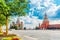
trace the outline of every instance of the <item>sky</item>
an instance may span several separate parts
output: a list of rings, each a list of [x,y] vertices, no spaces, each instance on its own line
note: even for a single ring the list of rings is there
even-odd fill
[[[31,26],[29,25],[31,28],[32,26],[33,24],[33,26],[37,26],[40,22],[41,25],[44,19],[44,14],[46,13],[48,17],[49,23],[52,24],[60,24],[60,0],[29,0],[30,2],[28,6],[30,9],[27,14],[29,15],[26,17],[25,24],[30,24],[32,25]]]
[[[48,17],[48,18],[52,20],[53,18],[55,20],[60,18],[60,0],[29,0],[31,1],[29,6],[30,8],[30,10],[29,14],[33,15],[31,16],[36,16],[40,19],[43,19],[44,13],[45,11],[46,13]]]
[[[27,0],[31,2],[28,4],[29,9],[30,8],[27,12],[27,15],[25,16],[20,17],[20,21],[23,21],[24,23],[24,27],[30,28],[34,28],[39,25],[39,22],[41,25],[44,19],[44,14],[46,13],[48,17],[49,23],[52,24],[60,24],[60,0]],[[14,21],[15,20],[16,22],[16,17],[12,19]]]

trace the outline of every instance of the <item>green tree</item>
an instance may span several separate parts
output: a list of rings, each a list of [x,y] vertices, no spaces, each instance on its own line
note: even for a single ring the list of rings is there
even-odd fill
[[[24,16],[26,15],[25,9],[26,10],[30,9],[27,7],[27,6],[29,2],[26,0],[15,0],[6,4],[9,6],[10,6],[12,14],[13,12],[14,14],[12,15]]]
[[[3,14],[6,18],[6,36],[8,33],[8,19],[11,13],[8,11],[10,11],[10,7],[7,5],[6,4],[4,0],[0,0],[0,6],[1,4],[0,9],[2,10],[1,14]]]
[[[4,16],[5,15],[0,14],[0,32],[2,32],[2,26],[5,25],[6,22],[4,21],[6,20]]]
[[[6,35],[8,35],[8,18],[11,16],[17,15],[18,16],[22,16],[26,15],[26,12],[24,10],[28,9],[27,4],[28,4],[27,0],[14,0],[10,1],[6,0],[0,0],[0,3],[1,7],[0,5],[1,13],[2,14],[6,17]]]

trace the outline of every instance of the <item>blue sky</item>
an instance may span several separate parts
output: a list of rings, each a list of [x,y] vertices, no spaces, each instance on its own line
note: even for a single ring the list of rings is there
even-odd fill
[[[29,5],[30,9],[28,15],[29,13],[33,15],[29,15],[31,16],[29,17],[36,16],[40,19],[43,19],[44,13],[45,11],[46,13],[48,17],[48,18],[52,20],[52,19],[56,20],[54,19],[60,19],[60,0],[30,0],[30,4]]]

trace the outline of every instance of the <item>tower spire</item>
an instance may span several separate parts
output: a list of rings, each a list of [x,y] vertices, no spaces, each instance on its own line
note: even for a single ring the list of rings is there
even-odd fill
[[[46,20],[47,22],[48,18],[46,13],[45,11],[44,20]]]

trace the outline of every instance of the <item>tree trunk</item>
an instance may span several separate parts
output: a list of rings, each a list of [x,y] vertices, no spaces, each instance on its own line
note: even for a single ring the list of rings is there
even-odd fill
[[[2,32],[2,27],[0,23],[0,32]]]
[[[6,17],[6,35],[8,35],[8,17]]]

